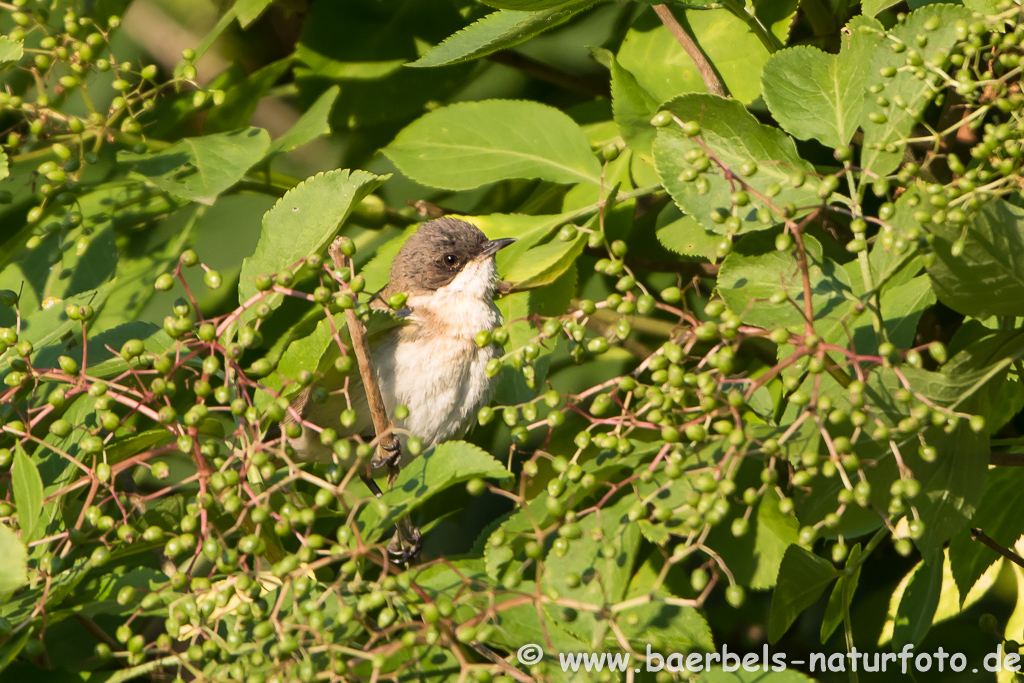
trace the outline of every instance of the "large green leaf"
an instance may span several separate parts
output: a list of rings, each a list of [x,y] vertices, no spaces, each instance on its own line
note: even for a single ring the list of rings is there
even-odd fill
[[[256,394],[254,404],[262,410],[275,396],[291,397],[303,387],[296,381],[300,372],[321,369],[321,361],[330,348],[337,346],[333,336],[336,330],[340,335],[345,331],[346,321],[344,313],[334,314],[332,319],[325,318],[320,320],[312,333],[292,342],[281,355],[275,371],[261,382],[262,386],[269,391],[261,391]],[[291,382],[286,388],[285,381]],[[341,339],[346,340],[342,334]]]
[[[503,480],[513,476],[494,457],[477,446],[461,441],[447,441],[404,466],[396,482],[377,502],[366,507],[359,514],[358,523],[369,536],[376,538],[386,531],[388,526],[424,504],[426,500],[449,487],[476,477]]]
[[[922,562],[914,569],[900,599],[894,623],[892,639],[894,650],[901,650],[906,644],[919,645],[930,629],[941,594],[943,574],[943,558],[941,554],[936,558]]]
[[[838,55],[829,54],[810,46],[799,46],[774,53],[761,73],[765,101],[775,118],[789,134],[805,140],[816,139],[829,146],[836,148],[847,145],[860,124],[871,54],[880,39],[874,34],[856,31],[844,38],[842,49]]]
[[[770,643],[775,643],[781,638],[801,613],[816,602],[831,582],[839,576],[840,572],[828,561],[797,545],[793,545],[788,548],[782,561],[776,586],[772,596],[771,610],[768,623],[768,639]]]
[[[1024,533],[1024,515],[1020,514],[1019,505],[1020,493],[1024,488],[1024,470],[1016,467],[992,468],[988,473],[984,493],[970,522],[970,526],[979,528],[986,534],[1005,547],[1012,547]],[[955,534],[949,543],[949,557],[952,571],[959,593],[961,604],[989,566],[998,560],[1000,556],[988,546],[972,539],[969,530],[965,528]]]
[[[709,542],[730,568],[737,583],[755,590],[765,590],[774,587],[779,576],[780,566],[788,547],[798,542],[799,522],[796,515],[783,513],[779,508],[780,497],[774,490],[768,490],[758,503],[756,513],[750,517],[750,531],[739,537],[734,537],[726,524],[711,531]]]
[[[914,11],[905,20],[890,31],[890,39],[877,44],[870,64],[868,88],[874,85],[884,86],[878,98],[866,92],[863,123],[864,137],[861,156],[861,167],[883,176],[897,168],[904,156],[904,140],[909,137],[928,104],[939,91],[936,85],[942,76],[927,69],[923,78],[918,78],[914,68],[907,66],[908,56],[913,52],[918,53],[925,64],[944,69],[949,59],[950,49],[956,41],[955,26],[958,20],[971,21],[971,12],[965,8],[947,4],[939,4]],[[876,22],[866,22],[858,30],[878,32],[882,26]],[[909,47],[905,52],[896,52],[890,48],[891,42],[899,42]],[[933,16],[939,19],[938,27],[930,30],[925,26]],[[881,75],[888,68],[898,69],[894,76],[888,77]],[[917,36],[925,36],[926,46],[920,47]]]
[[[264,157],[270,147],[270,137],[264,129],[250,127],[242,130],[184,139],[157,153],[138,154],[122,152],[118,154],[118,160],[159,188],[184,199],[212,205],[215,198],[242,179],[247,171]]]
[[[0,35],[0,64],[4,64],[10,62],[16,62],[20,60],[24,53],[23,43],[19,41],[15,41],[7,36]]]
[[[352,171],[345,169],[318,174],[300,184],[284,195],[264,217],[261,236],[253,255],[243,260],[239,284],[239,302],[245,302],[256,294],[255,279],[261,274],[275,273],[293,266],[301,259],[322,251],[336,234],[339,226],[348,216],[357,202],[380,186],[387,178],[362,171]],[[269,294],[263,300],[271,306],[278,306],[283,296],[279,294]],[[254,308],[250,307],[245,316],[250,319],[254,314]]]
[[[273,3],[273,0],[235,0],[234,10],[240,25],[245,28],[258,19],[263,12]]]
[[[22,542],[26,544],[34,540],[42,514],[43,490],[43,484],[38,469],[32,459],[18,443],[15,449],[11,485],[17,510]]]
[[[883,10],[896,4],[900,1],[898,0],[863,0],[862,5],[862,11],[865,16],[873,17]]]
[[[663,183],[683,212],[693,216],[707,229],[720,234],[727,232],[724,223],[717,223],[711,218],[716,209],[730,214],[732,205],[731,194],[741,188],[738,182],[727,178],[724,171],[715,164],[703,175],[710,183],[708,191],[702,194],[698,182],[687,182],[679,176],[693,166],[684,156],[689,151],[702,149],[701,142],[731,174],[739,175],[742,166],[751,161],[757,164],[756,172],[742,180],[778,207],[791,202],[797,209],[821,203],[810,180],[795,188],[791,179],[795,172],[814,173],[811,165],[799,156],[794,141],[779,129],[760,124],[740,102],[711,95],[683,95],[664,106],[683,121],[695,121],[701,125],[698,139],[687,137],[675,123],[659,130],[654,145],[655,164]],[[767,225],[757,219],[757,211],[766,205],[752,195],[749,204],[738,209],[739,233],[765,229],[782,219],[775,214]]]
[[[967,224],[962,253],[953,256],[952,246],[965,233],[962,227],[944,223],[934,226],[933,252],[937,258],[927,269],[940,301],[956,311],[979,318],[995,315],[1024,316],[1024,210],[998,198],[983,204],[981,209],[971,215]]]
[[[658,129],[651,125],[651,119],[658,110],[660,102],[639,83],[635,75],[625,68],[613,57],[611,61],[611,85],[613,117],[620,134],[630,148],[649,163],[654,163],[651,157],[653,143]]]
[[[538,11],[500,10],[487,15],[449,37],[407,66],[418,67],[434,67],[460,63],[512,47],[567,21],[580,12],[594,4],[598,0],[572,0]]]
[[[675,204],[668,204],[658,217],[656,228],[657,239],[666,249],[682,255],[712,262],[716,260],[718,247],[722,239],[721,235],[708,231],[693,216],[683,215]]]
[[[748,239],[752,241],[752,247],[762,241],[759,235],[743,239],[721,265],[718,281],[719,292],[726,304],[746,322],[766,328],[785,326],[796,333],[805,328],[804,307],[805,300],[801,268],[794,253],[773,251],[748,255],[745,248]],[[809,273],[812,307],[816,321],[829,321],[828,330],[837,326],[852,309],[850,278],[845,269],[823,255],[819,243],[809,236],[804,236],[809,258]],[[768,300],[774,293],[785,291],[789,300],[776,304]],[[819,334],[826,332],[823,328],[818,330]]]
[[[989,448],[987,436],[974,433],[962,421],[951,435],[942,435],[941,440],[936,439],[939,453],[939,464],[937,470],[922,487],[922,491],[915,503],[925,527],[924,533],[916,540],[916,544],[927,561],[941,553],[944,544],[955,534],[968,526],[983,495],[988,472]]]
[[[530,249],[504,274],[505,278],[514,283],[520,288],[537,287],[553,282],[565,272],[582,252],[586,245],[588,234],[580,231],[574,239],[564,242],[556,238],[542,245]]]
[[[5,602],[12,593],[27,582],[27,554],[25,546],[8,526],[0,523],[0,603]]]
[[[425,185],[453,190],[472,189],[488,183],[517,178],[536,178],[556,183],[599,182],[601,168],[583,131],[565,114],[553,108],[534,102],[503,100],[457,103],[428,113],[402,130],[384,152],[405,175]]]
[[[628,511],[635,501],[628,496],[621,498],[618,502],[580,520],[579,526],[583,534],[581,538],[571,541],[569,551],[561,555],[553,551],[548,553],[544,564],[549,583],[559,584],[560,593],[567,599],[600,606],[616,603],[623,598],[629,585],[641,536],[638,526],[628,520]],[[576,621],[562,626],[584,640],[588,640],[599,621],[592,612],[581,611]],[[582,578],[578,586],[562,588],[564,578],[573,572]],[[548,609],[549,615],[554,619],[556,612]],[[600,541],[594,534],[600,534]]]
[[[852,603],[854,595],[858,586],[862,565],[859,561],[861,554],[861,546],[858,542],[850,551],[847,558],[845,567],[846,571],[838,579],[834,587],[823,617],[820,633],[820,640],[822,644],[826,643],[834,631],[843,620],[846,612]]]

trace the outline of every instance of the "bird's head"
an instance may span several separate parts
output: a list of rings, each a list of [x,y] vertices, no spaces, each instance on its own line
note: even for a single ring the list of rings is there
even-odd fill
[[[394,259],[390,272],[389,290],[414,295],[442,291],[448,293],[482,297],[491,295],[497,277],[494,256],[498,251],[514,242],[512,238],[490,240],[476,227],[462,220],[445,217],[425,223],[408,239]]]

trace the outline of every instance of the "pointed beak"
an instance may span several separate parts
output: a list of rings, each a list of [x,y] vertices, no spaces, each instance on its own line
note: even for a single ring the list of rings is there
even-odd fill
[[[481,251],[481,256],[486,257],[492,256],[502,249],[510,245],[517,240],[513,238],[503,238],[501,239],[491,240],[485,243]]]

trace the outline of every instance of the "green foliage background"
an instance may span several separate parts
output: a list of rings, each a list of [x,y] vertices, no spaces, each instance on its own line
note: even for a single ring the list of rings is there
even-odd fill
[[[929,680],[993,680],[980,662],[998,647],[1015,652],[1024,636],[1024,581],[1019,562],[1024,333],[1024,228],[1020,2],[1010,1],[687,0],[666,5],[620,0],[241,0],[230,2],[0,1],[0,672],[3,681],[244,680],[615,680],[622,673],[561,671],[557,653],[628,651],[641,669],[645,653],[759,652],[763,645],[808,662],[810,652],[963,652],[967,673],[927,673]],[[385,284],[391,259],[421,221],[445,213],[464,216],[492,238],[518,238],[497,256],[500,276],[514,285],[498,302],[506,325],[476,342],[502,346],[497,395],[468,436],[421,455],[375,500],[350,467],[294,463],[288,439],[265,440],[295,394],[331,368],[354,372],[343,343],[346,309],[373,327],[366,298]],[[802,672],[638,672],[640,680],[806,681]],[[424,551],[408,566],[389,563],[385,543],[403,518],[422,528]],[[356,418],[346,411],[337,424],[315,425],[342,461],[373,448],[335,433]],[[336,273],[324,250],[341,233],[354,266]],[[714,72],[702,73],[681,42],[693,41]],[[528,642],[546,651],[536,664],[516,657]],[[850,670],[812,675],[819,680],[858,679]],[[728,96],[706,93],[711,78]]]

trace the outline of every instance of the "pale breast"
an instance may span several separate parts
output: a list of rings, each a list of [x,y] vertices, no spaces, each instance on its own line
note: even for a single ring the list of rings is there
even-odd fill
[[[487,363],[500,354],[495,346],[479,347],[474,338],[480,330],[493,330],[501,324],[501,316],[492,302],[477,299],[470,301],[454,299],[444,312],[445,325],[438,325],[432,314],[438,309],[418,306],[410,325],[373,351],[383,396],[389,412],[393,415],[395,406],[401,404],[409,407],[409,417],[403,421],[396,421],[396,426],[422,438],[426,448],[464,432],[472,423],[479,408],[491,399],[495,383],[486,374]]]

